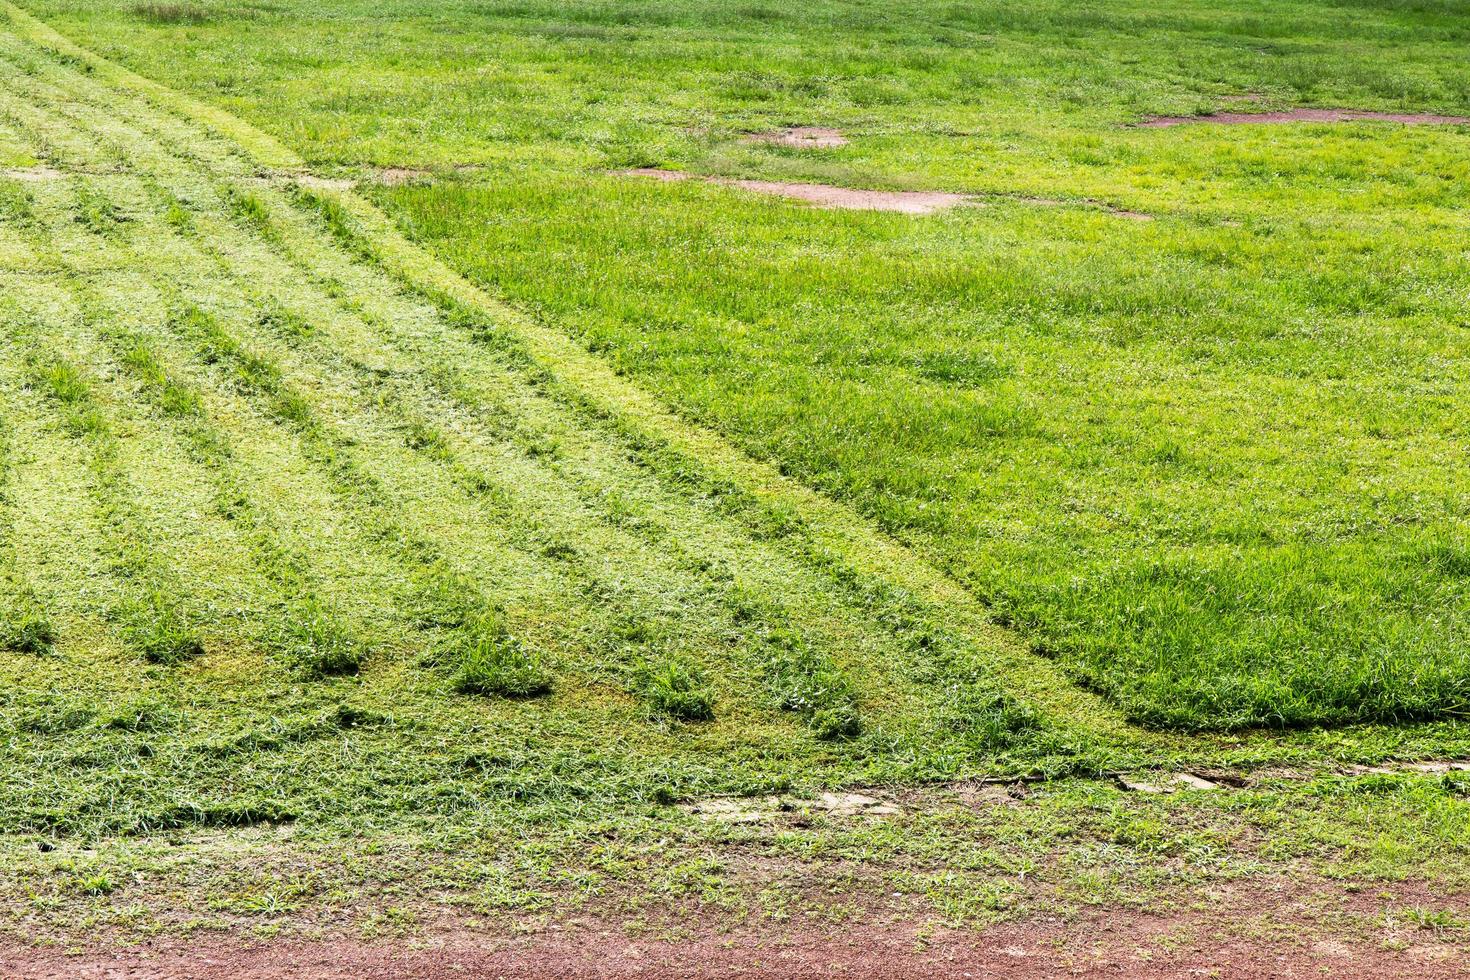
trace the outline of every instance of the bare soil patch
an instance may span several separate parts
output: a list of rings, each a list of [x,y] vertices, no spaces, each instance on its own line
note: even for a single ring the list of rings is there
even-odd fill
[[[524,978],[698,978],[731,976],[801,980],[807,978],[1074,977],[1367,978],[1414,976],[1420,980],[1461,976],[1464,948],[1451,938],[1413,926],[1394,910],[1433,899],[1418,886],[1403,884],[1374,894],[1306,891],[1280,883],[1256,882],[1197,895],[1174,911],[1156,914],[1105,906],[1074,918],[1042,917],[980,929],[954,928],[877,909],[856,909],[847,918],[730,919],[711,909],[691,919],[631,923],[592,915],[547,924],[531,921],[485,923],[445,922],[374,940],[342,933],[309,940],[293,936],[266,941],[215,935],[157,937],[134,947],[87,947],[73,954],[59,948],[0,947],[0,978],[128,978],[132,980],[304,978],[319,980],[427,979],[454,976]]]
[[[754,192],[800,200],[824,209],[873,210],[921,215],[975,202],[969,195],[944,192],[916,191],[881,191],[856,189],[814,184],[704,177],[682,172],[650,168],[637,168],[622,173],[667,181],[699,180]]]
[[[390,167],[378,169],[374,173],[374,179],[377,183],[387,186],[399,186],[416,183],[429,179],[432,175],[430,171],[418,168],[404,167]]]
[[[1470,117],[1413,113],[1395,113],[1340,109],[1303,109],[1256,113],[1246,112],[1229,112],[1192,116],[1161,116],[1148,118],[1138,123],[1139,128],[1158,128],[1197,123],[1224,125],[1241,124],[1274,124],[1300,122],[1311,123],[1324,123],[1358,121],[1380,121],[1407,124],[1441,125],[1470,124]]]
[[[41,182],[59,179],[63,176],[62,171],[47,166],[38,166],[34,167],[6,169],[0,172],[4,177],[23,182]]]
[[[850,142],[841,132],[835,129],[819,127],[794,127],[771,132],[748,134],[742,138],[744,142],[768,144],[807,149],[834,148],[846,145]]]
[[[681,805],[682,809],[701,820],[720,823],[775,823],[783,818],[798,824],[816,815],[846,818],[855,817],[882,818],[900,815],[903,811],[893,803],[874,796],[853,792],[825,792],[812,800],[775,796],[741,797],[715,797]]]
[[[1010,200],[1041,207],[1074,207],[1097,210],[1128,220],[1147,222],[1155,219],[1151,215],[1089,200],[1068,200],[1023,196],[993,195],[971,195],[947,192],[923,191],[881,191],[846,188],[827,185],[710,177],[679,171],[656,168],[638,168],[618,172],[626,176],[638,176],[666,182],[699,181],[800,200],[821,208],[859,210],[877,210],[922,215],[962,205],[983,206],[986,198]]]

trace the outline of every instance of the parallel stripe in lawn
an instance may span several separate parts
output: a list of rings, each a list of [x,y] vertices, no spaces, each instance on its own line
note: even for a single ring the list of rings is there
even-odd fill
[[[812,698],[818,689],[823,693],[816,700],[832,702],[839,714],[851,715],[851,696],[832,662],[797,639],[792,650],[793,635],[788,627],[778,626],[770,632],[776,643],[763,655],[761,668],[775,688],[778,700],[805,713],[824,710],[822,705],[814,704]],[[222,271],[231,272],[241,253],[241,244],[236,230],[202,213],[196,215],[197,223],[207,227],[207,233],[195,236],[196,243],[214,255]],[[236,280],[244,293],[258,292],[257,281],[282,282],[282,269],[261,269],[258,275]],[[805,674],[821,675],[825,682],[812,688],[812,693],[793,698],[791,691],[793,677]],[[356,333],[350,343],[339,337],[337,343],[322,347],[319,352],[340,361],[340,349],[361,350],[363,337]],[[591,488],[585,477],[574,483],[582,491],[583,499],[595,503],[604,503],[604,495]],[[685,571],[697,579],[702,578],[708,563],[684,556],[688,566]],[[705,583],[717,598],[728,603],[730,592],[727,582]],[[378,380],[376,373],[365,372],[360,355],[348,360],[369,385]],[[147,146],[146,140],[134,139],[118,146],[118,153],[127,154],[137,145]],[[748,619],[752,613],[749,601],[738,604],[733,613]],[[465,482],[472,486],[484,486],[485,476],[470,473]],[[442,440],[432,440],[432,448],[442,456],[448,451]],[[767,604],[761,608],[761,618],[770,621],[775,617]],[[237,191],[234,200],[257,201],[253,196],[241,197]],[[625,542],[618,550],[625,553],[628,549]],[[517,488],[524,493],[525,484],[517,483]],[[264,297],[257,296],[257,302],[267,302]],[[507,492],[502,499],[515,499]],[[298,337],[288,336],[288,340],[301,341]],[[564,479],[568,472],[564,467],[561,472]],[[220,241],[228,242],[223,246],[213,244]],[[169,207],[178,207],[176,200]]]
[[[73,359],[59,353],[69,346],[64,340],[43,328],[10,322],[6,345],[21,358],[33,389],[47,398],[55,421],[70,437],[86,448],[86,461],[92,476],[90,487],[106,533],[107,550],[117,577],[126,587],[111,611],[127,644],[151,662],[176,665],[204,652],[197,626],[198,609],[191,608],[175,570],[158,550],[136,501],[137,490],[122,462],[117,423],[106,400],[97,394],[97,381]],[[96,315],[95,299],[78,289],[72,316],[81,324]]]

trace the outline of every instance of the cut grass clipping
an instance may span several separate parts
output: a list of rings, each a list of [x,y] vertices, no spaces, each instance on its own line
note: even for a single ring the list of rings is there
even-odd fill
[[[802,715],[815,735],[824,740],[849,739],[861,734],[862,724],[856,698],[846,677],[831,659],[813,651],[800,635],[788,629],[776,629],[765,638],[771,656],[767,668],[767,683],[783,709]]]
[[[44,392],[64,408],[63,423],[68,434],[89,444],[93,489],[108,527],[116,569],[131,587],[110,611],[126,642],[149,662],[173,666],[201,655],[205,649],[189,616],[179,601],[177,584],[138,529],[141,525],[131,498],[133,490],[118,458],[118,437],[94,395],[92,385],[79,367],[59,357],[33,364],[33,377]]]

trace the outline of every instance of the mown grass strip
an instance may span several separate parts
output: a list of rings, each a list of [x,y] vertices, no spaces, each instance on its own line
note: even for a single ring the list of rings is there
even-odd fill
[[[27,347],[27,364],[33,385],[56,407],[60,425],[67,434],[87,446],[93,496],[108,534],[108,544],[116,575],[130,585],[129,593],[112,611],[127,645],[152,663],[175,665],[203,654],[204,648],[193,614],[181,596],[185,594],[171,568],[167,567],[149,542],[142,519],[132,499],[135,492],[119,459],[119,437],[91,380],[81,367],[31,338],[12,333],[12,340]]]
[[[580,579],[590,599],[606,604],[612,595],[577,549],[561,547],[554,533],[537,531],[541,522],[520,503],[512,487],[498,483],[458,458],[446,435],[419,417],[401,388],[391,387],[354,358],[346,358],[329,342],[308,350],[304,343],[317,332],[311,321],[269,297],[258,295],[258,286],[245,280],[209,236],[193,234],[199,249],[214,257],[221,270],[264,307],[257,323],[308,356],[324,354],[356,374],[366,387],[370,407],[402,419],[406,446],[448,467],[466,493],[492,504],[505,525],[529,530],[517,532],[525,544],[545,559],[554,549],[556,560]],[[496,692],[518,697],[546,691],[551,681],[538,656],[528,651],[522,641],[508,634],[505,618],[496,609],[469,610],[467,599],[475,590],[434,558],[425,572],[423,559],[432,546],[406,537],[400,528],[383,531],[419,567],[421,595],[429,598],[420,617],[431,625],[451,628],[451,636],[437,645],[434,660],[455,663],[455,683],[460,689]],[[251,385],[277,397],[276,413],[298,427],[307,426],[319,445],[323,430],[305,421],[303,407],[293,402],[280,403],[282,377],[249,357],[238,363]],[[253,194],[227,186],[228,199],[234,210],[270,239],[265,206]],[[343,457],[333,454],[325,462],[338,469],[341,484]],[[346,482],[361,492],[365,481],[357,471]],[[178,231],[195,233],[191,222],[179,221]],[[713,699],[705,689],[698,694],[708,705]],[[633,682],[634,689],[647,694],[644,684]],[[540,446],[526,446],[528,454],[536,455]],[[177,213],[177,202],[169,202],[168,213]],[[216,333],[208,343],[224,343]],[[384,507],[374,505],[373,514],[382,514]],[[463,594],[457,599],[451,594],[457,589]],[[460,610],[446,616],[445,609]]]
[[[265,641],[274,652],[305,675],[314,677],[356,672],[366,655],[366,647],[345,624],[343,616],[325,600],[307,579],[307,562],[284,549],[265,516],[229,473],[231,462],[228,444],[221,432],[204,424],[202,403],[196,396],[183,397],[183,387],[161,376],[161,363],[138,336],[121,337],[114,331],[109,338],[126,364],[146,382],[151,382],[160,408],[168,415],[187,417],[186,437],[197,460],[212,468],[220,484],[220,513],[237,526],[245,526],[257,563],[287,596],[283,621]],[[419,612],[442,628],[448,607],[454,607],[454,640],[440,647],[484,652],[501,640],[504,630],[495,616],[482,610],[464,612],[472,604],[464,600],[443,602],[451,588],[443,578],[423,590],[441,601],[435,613]],[[100,235],[116,213],[94,192],[83,195],[84,212],[81,221]],[[298,429],[310,423],[305,404],[277,398],[272,405],[274,416],[295,424]],[[191,226],[190,211],[177,200],[169,200],[164,220],[178,232]],[[123,160],[148,145],[117,145],[81,130],[95,145],[110,147]],[[253,380],[257,387],[270,387],[274,379],[267,370]],[[78,114],[76,105],[66,104],[59,114],[72,119]],[[162,280],[157,284],[166,292],[179,292],[173,282]],[[243,371],[261,370],[261,365],[247,360],[240,366]],[[74,123],[60,126],[74,139],[79,135]],[[527,659],[525,673],[541,669]],[[343,473],[339,467],[335,475],[339,490]],[[131,251],[125,243],[116,242],[118,249]],[[153,159],[155,165],[170,161]]]
[[[307,678],[357,672],[366,649],[334,606],[323,599],[307,571],[309,563],[286,547],[267,514],[257,506],[247,488],[248,480],[237,471],[226,436],[208,425],[201,399],[192,391],[164,376],[161,364],[141,337],[129,332],[112,317],[90,317],[94,334],[110,346],[118,363],[144,382],[143,390],[167,419],[183,423],[184,447],[192,459],[203,466],[214,488],[214,508],[220,517],[242,533],[254,564],[281,590],[284,609],[279,616],[273,617],[260,641],[278,659]],[[116,235],[117,227],[124,221],[111,201],[98,189],[85,182],[78,184],[76,198],[81,205],[74,220],[109,241],[110,254],[127,260],[137,258],[129,241]],[[95,147],[108,145],[84,133],[53,125],[47,131],[62,130],[72,143],[85,141]],[[43,253],[52,251],[42,228],[33,225],[26,227],[32,241]],[[81,283],[82,270],[68,268],[64,259],[53,254],[51,260],[66,276]]]
[[[448,660],[459,690],[523,697],[544,694],[552,690],[552,676],[535,653],[507,632],[503,612],[494,606],[466,578],[453,574],[439,548],[433,542],[411,533],[390,516],[395,504],[383,485],[352,458],[348,444],[319,420],[310,401],[290,384],[274,361],[247,348],[222,322],[200,306],[189,305],[170,318],[171,330],[194,345],[198,359],[219,371],[240,388],[264,399],[266,412],[296,432],[313,460],[328,474],[333,490],[356,505],[375,539],[412,573],[419,587],[418,619],[446,629],[451,636],[436,649],[440,657]]]
[[[57,631],[32,588],[24,580],[15,566],[16,532],[14,514],[15,505],[12,475],[14,467],[14,438],[7,411],[0,411],[0,651],[35,654],[49,654],[59,639]],[[12,392],[6,391],[0,405],[7,405]],[[0,307],[0,319],[11,312]]]
[[[366,646],[345,624],[341,613],[320,597],[305,559],[284,545],[272,522],[246,491],[228,437],[211,422],[200,393],[171,377],[153,347],[141,336],[108,331],[104,334],[113,346],[120,362],[140,383],[161,413],[177,425],[193,457],[213,475],[220,510],[243,532],[258,566],[283,594],[286,607],[282,619],[268,640],[275,654],[304,676],[317,678],[358,672],[366,656]]]
[[[414,574],[421,584],[415,615],[421,625],[451,631],[435,648],[428,660],[442,665],[448,659],[462,689],[497,690],[522,696],[550,690],[550,675],[541,664],[539,655],[529,652],[521,641],[509,637],[504,617],[478,597],[469,579],[453,574],[436,562],[427,572],[421,560]],[[266,308],[260,323],[289,336],[310,332],[311,325],[263,295],[258,297]],[[155,185],[156,192],[166,197],[165,218],[177,233],[189,234],[198,215]],[[323,432],[310,423],[303,405],[277,397],[272,408],[276,417],[318,436]],[[398,529],[380,530],[380,538],[417,561],[427,549],[422,542],[408,541]],[[204,248],[217,259],[221,270],[239,285],[246,295],[258,295],[258,284],[247,282],[217,249]],[[280,393],[270,372],[257,373],[260,365],[247,359],[239,365],[256,388]],[[336,490],[342,491],[345,476],[348,482],[362,484],[362,473],[344,473],[342,457],[334,456],[326,462],[335,467]],[[236,209],[249,209],[254,198],[226,184],[226,197]],[[141,147],[136,141],[115,148],[124,156],[149,146],[145,137]],[[514,668],[515,680],[496,680],[491,674],[508,675]],[[218,177],[205,173],[212,182]],[[427,438],[418,439],[427,447]],[[481,491],[486,481],[479,481]]]

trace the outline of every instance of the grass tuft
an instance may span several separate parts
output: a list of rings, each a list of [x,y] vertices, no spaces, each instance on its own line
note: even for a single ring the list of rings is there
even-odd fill
[[[805,716],[815,736],[825,740],[841,740],[856,737],[862,730],[861,718],[855,695],[846,677],[831,659],[814,651],[800,635],[791,630],[780,629],[766,637],[773,654],[767,668],[767,681],[781,708]]]
[[[206,23],[212,19],[212,12],[197,5],[180,3],[140,3],[133,6],[132,13],[139,19],[158,24],[183,24],[196,25]]]
[[[657,714],[684,721],[707,721],[714,717],[715,697],[703,672],[695,665],[675,657],[656,664],[646,664],[638,671],[637,682],[651,711]]]
[[[315,598],[310,597],[293,602],[276,639],[277,650],[286,662],[301,675],[309,679],[355,674],[360,670],[365,658],[365,649],[341,624],[340,618]]]
[[[1042,730],[1042,719],[1036,711],[1002,691],[991,688],[967,688],[957,692],[943,719],[947,728],[962,735],[966,744],[972,751],[985,753],[1001,751],[1015,747],[1021,740]]]
[[[553,679],[543,665],[540,654],[529,648],[507,630],[497,617],[488,614],[457,629],[444,659],[456,667],[452,686],[460,693],[498,696],[515,699],[531,698],[547,694],[553,689]]]
[[[48,618],[40,611],[28,603],[19,603],[17,608],[12,608],[0,614],[0,650],[17,653],[44,654],[51,652],[59,639],[58,633]]]
[[[30,194],[17,181],[0,179],[0,221],[20,226],[30,225],[34,217],[33,202]]]
[[[204,653],[203,643],[184,618],[177,605],[161,592],[154,591],[129,603],[123,611],[123,635],[126,642],[149,662],[162,665],[176,665],[200,656]]]

